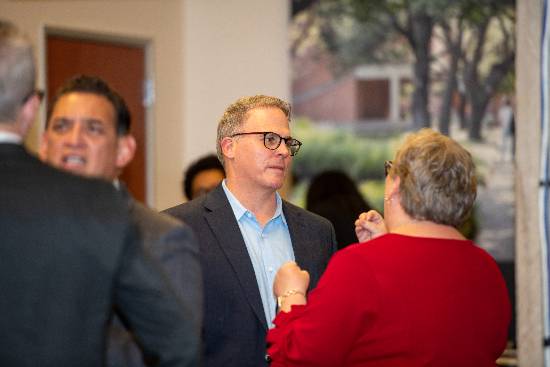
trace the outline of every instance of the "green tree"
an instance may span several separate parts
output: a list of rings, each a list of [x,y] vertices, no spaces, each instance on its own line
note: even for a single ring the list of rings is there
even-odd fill
[[[392,30],[402,36],[408,43],[413,56],[413,81],[414,89],[412,103],[413,126],[416,128],[427,127],[431,125],[431,118],[428,108],[430,85],[431,40],[434,26],[443,9],[447,6],[448,2],[444,0],[350,0],[351,4],[357,15],[358,20],[362,22],[375,22],[380,19],[384,25],[389,24],[391,28],[385,28]]]
[[[447,58],[447,66],[445,76],[445,84],[443,93],[440,113],[439,118],[439,129],[441,133],[449,135],[450,129],[451,115],[453,104],[453,98],[458,89],[458,75],[460,63],[463,57],[462,47],[464,31],[464,25],[462,9],[457,9],[457,15],[448,19],[442,18],[439,23],[443,36],[446,47]]]
[[[481,125],[488,103],[499,87],[513,71],[513,63],[515,56],[514,26],[515,22],[515,0],[309,0],[306,7],[302,1],[294,0],[302,4],[301,10],[308,9],[310,23],[320,28],[321,37],[326,51],[333,55],[338,67],[345,71],[363,63],[400,61],[411,60],[413,64],[414,86],[412,109],[413,123],[416,128],[431,125],[428,103],[433,70],[432,63],[434,59],[444,65],[442,74],[444,83],[442,98],[442,106],[439,117],[439,127],[442,132],[448,134],[454,95],[461,94],[459,115],[468,121],[460,126],[469,126],[469,136],[473,139],[481,139]],[[441,40],[445,47],[444,54],[435,56],[431,48],[433,36],[441,33]],[[466,105],[470,106],[470,115],[463,117]],[[464,85],[464,90],[458,90],[459,81]]]
[[[464,58],[463,77],[467,100],[471,108],[469,119],[469,137],[473,140],[482,140],[481,132],[483,118],[486,112],[487,106],[491,98],[513,70],[515,58],[515,0],[483,0],[481,1],[467,1],[470,6],[467,13],[467,21],[472,33],[465,46],[463,54]],[[497,29],[499,34],[493,33],[493,37],[488,37],[491,30]]]

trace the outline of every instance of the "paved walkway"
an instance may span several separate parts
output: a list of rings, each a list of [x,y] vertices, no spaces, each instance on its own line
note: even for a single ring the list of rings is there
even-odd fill
[[[452,136],[466,146],[473,155],[484,184],[479,185],[476,206],[479,229],[475,242],[489,252],[497,262],[506,282],[508,289],[513,311],[512,321],[509,330],[509,339],[515,346],[516,336],[515,278],[515,203],[514,180],[514,164],[509,155],[504,158],[501,150],[502,144],[501,130],[497,127],[491,129],[487,128],[484,132],[484,143],[474,143],[467,141],[465,132],[452,132]],[[511,363],[502,365],[515,366],[515,352],[513,348],[509,350]]]
[[[514,258],[515,234],[515,205],[514,182],[514,165],[509,154],[504,158],[501,149],[501,133],[500,128],[486,128],[484,134],[485,140],[481,143],[474,143],[465,141],[465,132],[453,132],[453,137],[462,142],[474,156],[478,170],[482,177],[483,183],[478,187],[477,208],[477,216],[480,229],[475,243],[486,249],[498,262],[513,262]]]

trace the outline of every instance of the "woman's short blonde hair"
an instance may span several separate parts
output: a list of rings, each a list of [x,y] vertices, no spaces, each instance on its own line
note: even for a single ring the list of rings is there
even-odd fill
[[[470,153],[455,141],[448,137],[430,129],[423,129],[408,136],[398,151],[389,173],[393,177],[398,176],[400,180],[400,186],[401,204],[405,212],[414,219],[432,221],[436,223],[455,226],[461,225],[468,216],[475,200],[477,191],[477,182],[474,163]]]

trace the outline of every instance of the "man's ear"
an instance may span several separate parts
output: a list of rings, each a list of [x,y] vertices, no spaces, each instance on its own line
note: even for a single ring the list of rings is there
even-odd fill
[[[39,147],[38,154],[40,158],[42,161],[46,161],[48,149],[47,130],[44,130],[44,131],[41,136],[40,146]]]
[[[235,142],[233,138],[229,137],[225,137],[221,140],[220,144],[222,153],[224,157],[224,159],[231,159],[234,157],[235,153]]]
[[[36,117],[41,101],[40,97],[38,95],[34,95],[22,105],[17,117],[17,127],[21,136],[25,137],[29,130]]]
[[[132,135],[129,134],[124,136],[118,137],[117,142],[117,149],[116,166],[120,171],[129,164],[132,160],[135,154],[136,146],[137,145],[135,139]]]

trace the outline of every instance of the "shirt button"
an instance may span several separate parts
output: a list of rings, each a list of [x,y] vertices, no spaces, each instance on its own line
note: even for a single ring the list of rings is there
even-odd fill
[[[268,354],[266,354],[265,357],[265,361],[269,363],[273,360],[272,359],[270,355]]]
[[[268,268],[269,272],[273,272],[273,267],[270,267]]]

